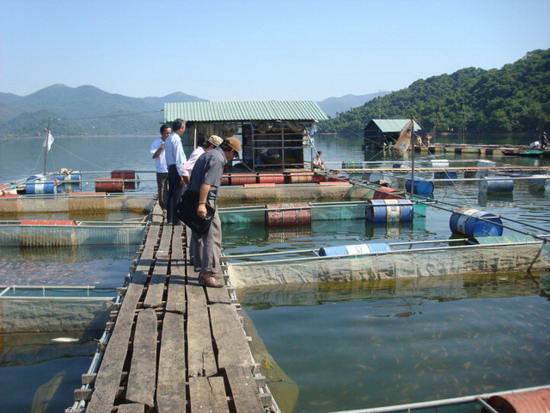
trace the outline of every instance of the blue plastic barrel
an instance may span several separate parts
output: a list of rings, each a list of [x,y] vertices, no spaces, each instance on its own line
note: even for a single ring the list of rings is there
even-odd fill
[[[450,179],[452,180],[457,179],[457,172],[452,171],[449,171],[445,172],[434,172],[434,179]]]
[[[57,187],[55,181],[48,180],[46,181],[40,181],[28,182],[26,185],[26,194],[57,194]]]
[[[390,246],[386,243],[371,243],[367,244],[362,244],[339,246],[328,247],[324,247],[319,250],[319,256],[328,256],[351,255],[357,255],[371,253],[376,253],[387,252],[391,251]]]
[[[410,222],[413,218],[413,202],[407,199],[372,199],[366,206],[365,211],[366,219],[371,222],[381,223],[388,222]]]
[[[431,196],[434,190],[434,186],[433,182],[424,179],[423,177],[415,176],[414,179],[414,194]],[[412,180],[407,178],[405,185],[406,191],[410,193],[412,192],[411,190],[412,184],[411,186]]]
[[[461,234],[471,238],[489,236],[501,236],[503,232],[502,222],[499,216],[494,214],[475,209],[464,207],[453,211],[450,220],[450,228],[453,233]],[[478,219],[483,217],[483,220]]]
[[[483,178],[480,182],[480,186],[479,187],[481,191],[490,192],[501,192],[499,193],[508,192],[513,192],[513,180],[506,177],[498,176],[488,176]]]

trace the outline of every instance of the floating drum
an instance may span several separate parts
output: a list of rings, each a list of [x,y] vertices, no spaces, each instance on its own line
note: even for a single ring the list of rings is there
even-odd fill
[[[400,199],[404,197],[404,193],[403,192],[396,189],[384,186],[381,186],[375,190],[373,197],[373,199]]]
[[[111,178],[116,178],[125,180],[129,179],[130,180],[135,180],[136,176],[134,170],[113,170],[111,173]],[[133,182],[123,182],[124,188],[127,189],[135,189],[135,182],[131,181]],[[118,192],[120,191],[116,191],[114,192]]]
[[[492,167],[496,166],[496,163],[493,161],[483,159],[479,159],[481,160],[478,160],[477,165],[479,167]]]
[[[499,216],[476,209],[464,207],[453,211],[450,220],[450,228],[453,233],[462,234],[470,238],[489,236],[501,236],[503,232],[502,222]]]
[[[26,194],[57,194],[57,186],[55,181],[51,180],[45,181],[38,181],[28,182],[26,185]]]
[[[116,192],[124,192],[125,186],[123,180],[111,178],[112,179],[95,179],[95,192],[107,192],[111,193]]]
[[[508,192],[513,192],[513,180],[505,177],[495,176],[488,176],[481,179],[479,186],[480,191],[489,192],[501,192],[499,193]]]
[[[444,172],[434,172],[434,179],[438,179],[453,180],[457,179],[457,172],[453,171],[448,171]]]
[[[361,244],[341,246],[328,247],[324,247],[319,250],[319,256],[329,256],[352,255],[356,255],[372,253],[390,252],[391,250],[390,246],[386,243],[371,243],[369,244]]]
[[[414,188],[413,186],[414,191],[411,190],[412,186],[412,180],[407,178],[405,185],[406,191],[410,193],[414,192],[414,194],[421,195],[425,195],[429,196],[433,195],[434,187],[433,182],[425,180],[424,178],[415,175],[414,180]]]
[[[449,161],[445,159],[441,159],[439,160],[430,160],[430,163],[431,167],[435,167],[442,168],[449,167]]]
[[[288,183],[311,183],[315,182],[314,179],[314,173],[312,172],[293,172],[288,174]]]
[[[311,207],[306,203],[302,204],[288,204],[267,206],[268,210],[265,217],[266,225],[270,227],[283,226],[288,226],[311,225]]]
[[[284,174],[282,173],[262,173],[258,174],[258,183],[268,183],[283,184],[284,182]]]
[[[367,205],[365,211],[367,221],[378,223],[389,222],[410,222],[413,218],[413,203],[407,199],[385,199],[381,200],[371,200]]]
[[[525,391],[493,396],[488,399],[487,402],[495,411],[507,413],[541,413],[550,411],[550,389],[545,388],[528,391]],[[485,412],[488,410],[484,409],[481,411]]]
[[[257,183],[257,177],[256,175],[246,174],[230,174],[229,177],[229,185],[239,185],[252,184]]]
[[[533,175],[529,180],[529,190],[535,192],[541,191],[539,192],[545,191],[546,184],[548,177],[548,175]]]

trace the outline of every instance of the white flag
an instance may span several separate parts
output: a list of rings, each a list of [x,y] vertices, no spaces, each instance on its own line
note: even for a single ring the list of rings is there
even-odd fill
[[[46,140],[43,145],[45,148],[46,146],[48,153],[51,148],[51,146],[54,141],[54,139],[51,133],[49,132],[48,131],[48,135],[47,142]]]

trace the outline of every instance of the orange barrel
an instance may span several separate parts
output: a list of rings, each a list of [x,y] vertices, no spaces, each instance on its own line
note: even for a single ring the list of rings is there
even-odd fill
[[[249,174],[231,174],[230,177],[230,185],[237,185],[252,184],[257,183],[257,176],[254,174],[247,173]]]
[[[135,180],[136,176],[135,171],[133,170],[113,170],[111,173],[111,178],[128,179],[130,179]],[[135,189],[135,182],[124,182],[124,188],[127,189]],[[111,191],[114,192],[124,192],[122,191]]]
[[[112,179],[95,179],[95,192],[124,192],[125,186],[123,181],[119,179],[115,179],[111,178]]]
[[[550,389],[546,388],[541,389],[493,396],[488,399],[488,404],[499,412],[508,413],[550,413]],[[487,410],[483,408],[482,412],[486,412]]]
[[[315,174],[312,172],[291,172],[288,176],[288,183],[311,183],[315,182]]]
[[[284,174],[282,173],[262,173],[258,174],[258,183],[268,183],[283,184],[284,182]]]
[[[403,192],[393,188],[382,186],[378,188],[377,188],[374,193],[373,199],[402,199],[404,198],[404,194]]]
[[[24,220],[21,220],[21,225],[31,225],[38,226],[36,225],[65,226],[71,226],[76,225],[75,221],[73,220],[43,220],[28,219]]]
[[[222,176],[221,185],[230,185],[230,174],[223,174]]]
[[[271,227],[278,226],[290,226],[307,225],[311,224],[311,207],[306,203],[302,203],[300,204],[287,204],[268,206],[266,207],[271,210],[266,211],[265,219],[267,226]]]

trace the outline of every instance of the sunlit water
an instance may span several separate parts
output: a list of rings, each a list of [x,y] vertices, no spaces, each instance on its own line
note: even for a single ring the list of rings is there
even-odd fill
[[[377,406],[543,384],[550,382],[550,376],[544,367],[549,365],[549,301],[540,291],[548,290],[546,273],[529,276],[479,276],[321,285],[301,285],[240,290],[239,297],[275,360],[299,387],[299,397],[294,412],[321,412]],[[53,343],[49,335],[1,336],[0,395],[8,411],[31,411],[33,405],[47,407],[46,411],[60,411],[71,404],[72,391],[80,385],[80,376],[88,367],[99,332],[79,333],[79,342],[72,345]],[[388,242],[402,240],[446,239],[450,237],[449,212],[428,207],[425,217],[401,225],[372,225],[364,220],[342,221],[315,221],[308,227],[273,229],[257,226],[224,225],[224,245],[226,254],[309,248],[364,242],[376,239]],[[0,252],[0,284],[120,286],[136,252],[134,247],[109,248],[81,247],[76,249],[53,249],[3,248]],[[67,168],[88,172],[83,178],[105,177],[112,169],[154,171],[148,148],[154,137],[57,137],[48,160],[48,170]],[[536,225],[537,229],[517,226],[533,233],[550,232],[549,193],[530,193],[526,182],[517,182],[512,196],[497,198],[480,194],[476,182],[457,185],[436,184],[436,199],[455,205],[476,207]],[[0,140],[0,182],[20,180],[42,171],[41,138],[21,138],[17,140]],[[391,160],[376,152],[363,153],[361,137],[319,136],[316,140],[328,167],[340,168],[342,161]],[[153,173],[140,172],[139,192],[155,192],[156,185]],[[85,215],[73,215],[70,219],[120,220],[137,217],[114,213],[89,218]],[[524,165],[542,164],[540,160],[494,157],[495,161]],[[438,159],[460,159],[453,155],[441,154]],[[395,179],[391,186],[403,185],[402,180]],[[87,183],[82,190],[93,190],[93,184]],[[416,161],[430,158],[419,154]]]

